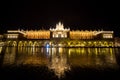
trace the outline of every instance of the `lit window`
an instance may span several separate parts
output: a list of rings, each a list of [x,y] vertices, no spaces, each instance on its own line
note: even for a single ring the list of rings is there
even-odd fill
[[[55,36],[58,37],[58,35]]]
[[[53,37],[56,37],[54,35],[53,33]]]
[[[7,38],[11,37],[9,36],[8,34]]]
[[[103,38],[113,38],[112,34],[103,34]]]

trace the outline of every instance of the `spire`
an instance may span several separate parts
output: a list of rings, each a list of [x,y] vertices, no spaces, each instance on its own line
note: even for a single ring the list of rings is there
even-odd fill
[[[64,28],[63,24],[60,22],[57,24],[56,25],[56,29],[61,30],[65,29]]]

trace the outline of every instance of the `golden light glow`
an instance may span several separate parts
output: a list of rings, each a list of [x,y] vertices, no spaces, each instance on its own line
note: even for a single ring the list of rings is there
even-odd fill
[[[26,35],[27,39],[50,39],[50,31],[46,30],[42,30],[34,31],[30,30],[32,31],[26,31]]]
[[[8,33],[7,38],[18,38],[19,35],[17,34],[9,34]]]
[[[2,47],[0,47],[0,54],[2,50]]]
[[[52,37],[55,38],[67,38],[67,32],[71,29],[68,29],[64,28],[64,26],[60,21],[57,25],[56,23],[56,28],[51,29],[50,27],[50,31],[52,32]]]
[[[19,35],[19,37],[21,36],[28,39],[49,39],[58,38],[62,38],[77,39],[99,39],[108,38],[112,39],[113,37],[113,33],[115,32],[111,31],[106,31],[100,30],[102,31],[98,30],[99,31],[93,30],[95,31],[89,30],[91,31],[85,30],[86,31],[80,30],[70,31],[70,28],[64,28],[64,27],[63,23],[59,22],[60,23],[56,24],[55,28],[51,28],[48,30],[25,30],[27,31],[21,30],[10,30],[6,31],[8,32],[7,36],[8,34],[7,38],[18,38]],[[16,35],[14,34],[12,33],[16,33]]]
[[[103,38],[113,38],[113,35],[111,34],[103,34]]]
[[[70,38],[73,39],[93,39],[94,35],[94,32],[92,31],[70,31]]]

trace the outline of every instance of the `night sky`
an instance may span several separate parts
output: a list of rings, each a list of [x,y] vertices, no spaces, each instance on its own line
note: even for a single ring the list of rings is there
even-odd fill
[[[29,30],[34,29],[32,30],[43,29],[48,29],[51,27],[55,27],[55,24],[59,22],[59,21],[63,22],[65,27],[68,28],[69,26],[71,30],[74,29],[74,30],[78,29],[83,30],[97,30],[101,29],[106,30],[113,30],[115,31],[115,35],[118,36],[120,35],[119,13],[119,2],[114,0],[106,1],[98,0],[94,1],[90,0],[89,1],[85,0],[81,1],[81,0],[78,1],[74,0],[70,1],[64,0],[63,1],[61,0],[52,1],[50,0],[46,1],[44,0],[44,3],[42,0],[24,1],[18,0],[14,1],[12,0],[8,1],[4,0],[0,2],[0,33],[2,33],[9,29],[20,29]]]

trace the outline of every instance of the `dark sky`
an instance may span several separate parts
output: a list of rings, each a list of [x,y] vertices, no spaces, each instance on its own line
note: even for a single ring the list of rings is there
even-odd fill
[[[4,0],[1,2],[0,3],[1,7],[0,10],[0,31],[3,32],[7,30],[8,29],[19,29],[17,28],[24,29],[40,29],[44,28],[45,29],[49,29],[49,27],[55,27],[55,24],[59,21],[63,22],[65,26],[65,27],[69,27],[72,29],[80,29],[86,30],[84,29],[93,30],[97,29],[110,30],[116,30],[116,32],[119,31],[120,27],[119,22],[119,5],[118,1],[112,0],[114,1],[106,1],[98,0],[94,1],[90,0],[82,0],[84,1],[78,0],[80,1],[72,0],[73,1],[61,0],[52,1],[50,0],[46,1],[44,0],[44,3],[42,0],[24,1],[18,0],[14,1],[12,0],[8,1]]]

